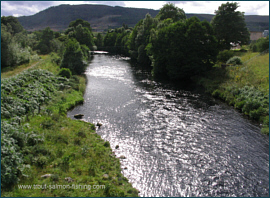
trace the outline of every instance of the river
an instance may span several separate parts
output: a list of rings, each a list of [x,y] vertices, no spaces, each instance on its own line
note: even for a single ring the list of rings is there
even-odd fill
[[[78,106],[67,114],[73,119],[73,115],[79,113],[84,114],[83,120],[93,123],[101,122],[102,126],[96,131],[104,140],[109,141],[111,146],[117,157],[124,155],[127,159],[121,159],[124,176],[128,178],[132,185],[140,191],[140,196],[191,196],[195,197],[202,196],[242,196],[269,196],[269,137],[260,133],[260,128],[229,106],[207,95],[197,92],[174,88],[168,84],[160,83],[151,80],[150,72],[133,65],[127,59],[116,56],[101,54],[96,54],[85,72],[88,80],[84,97],[85,101],[83,105]],[[120,145],[118,149],[114,149],[116,145]]]

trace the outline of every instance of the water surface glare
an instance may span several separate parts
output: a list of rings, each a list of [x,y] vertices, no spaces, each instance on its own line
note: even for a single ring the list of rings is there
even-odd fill
[[[131,65],[128,60],[115,56],[97,54],[93,59],[86,72],[88,82],[84,97],[86,102],[67,113],[70,118],[75,114],[80,113],[84,114],[84,120],[93,123],[101,122],[103,126],[96,131],[104,139],[110,142],[112,148],[118,157],[124,155],[126,159],[121,160],[123,173],[140,192],[140,196],[249,196],[269,196],[269,142],[268,137],[260,134],[260,129],[232,108],[206,95],[190,91],[181,90],[150,80],[150,73]],[[120,149],[114,149],[117,144]]]

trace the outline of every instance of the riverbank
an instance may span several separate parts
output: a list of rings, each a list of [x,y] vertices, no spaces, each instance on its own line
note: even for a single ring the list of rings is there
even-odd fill
[[[122,175],[120,161],[115,156],[110,147],[109,142],[105,142],[95,131],[95,125],[78,120],[73,120],[66,117],[66,111],[78,104],[83,102],[83,93],[85,89],[85,78],[82,76],[74,76],[68,79],[57,76],[60,69],[58,65],[52,60],[56,57],[50,56],[46,56],[41,63],[33,68],[13,77],[2,80],[1,85],[2,106],[1,121],[2,150],[1,155],[2,159],[1,166],[2,170],[1,177],[1,196],[6,197],[36,197],[40,196],[47,197],[59,196],[78,197],[104,197],[129,196],[133,197],[138,196],[138,191],[132,187],[127,178]]]
[[[214,97],[222,100],[237,109],[241,112],[249,117],[249,118],[258,122],[261,124],[261,132],[269,135],[269,53],[263,54],[248,52],[234,52],[236,55],[241,57],[243,64],[244,65],[228,66],[222,69],[221,65],[217,65],[214,69],[204,75],[204,77],[201,77],[195,80],[197,84],[203,87],[207,93],[211,94]]]

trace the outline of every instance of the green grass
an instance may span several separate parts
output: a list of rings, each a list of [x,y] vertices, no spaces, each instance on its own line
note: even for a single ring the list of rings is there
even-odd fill
[[[264,120],[269,119],[268,114],[269,116],[269,54],[259,55],[259,53],[245,52],[241,52],[237,51],[234,55],[240,56],[244,65],[228,66],[224,69],[223,69],[218,65],[211,70],[202,77],[196,80],[198,84],[204,87],[206,92],[211,94],[215,97],[219,98],[223,100],[251,118],[252,119],[257,121],[262,124],[262,132],[269,135],[269,123]]]
[[[20,185],[62,185],[105,185],[108,189],[109,185],[113,190],[106,192],[105,189],[93,190],[75,189],[35,190],[19,189],[17,185],[10,191],[2,191],[2,196],[11,196],[20,197],[24,196],[31,197],[51,197],[55,196],[82,197],[92,197],[119,196],[138,196],[138,193],[121,173],[120,162],[118,158],[113,157],[111,148],[104,145],[105,143],[100,136],[96,134],[94,125],[86,122],[74,120],[58,114],[51,116],[43,115],[30,118],[29,127],[38,134],[45,134],[45,139],[44,143],[38,145],[27,154],[24,158],[31,163],[31,169],[25,171],[26,177],[21,177]],[[43,156],[45,160],[43,167],[35,162],[42,158]],[[55,177],[43,178],[40,177],[46,174],[53,174]],[[64,178],[70,177],[75,181],[68,183]],[[104,174],[108,174],[108,178],[104,178]],[[34,155],[36,159],[31,160]],[[37,152],[39,149],[42,153]]]
[[[1,188],[1,197],[52,197],[56,196],[65,197],[65,196],[72,197],[138,197],[138,192],[121,173],[121,165],[119,159],[114,156],[108,142],[105,142],[95,131],[95,127],[93,124],[67,118],[66,111],[83,102],[83,93],[85,89],[85,80],[84,76],[73,76],[69,83],[70,87],[56,92],[58,94],[53,95],[50,101],[43,104],[40,112],[35,111],[27,116],[27,119],[22,119],[21,125],[25,130],[24,134],[34,134],[34,137],[42,137],[40,141],[36,138],[29,142],[29,138],[19,150],[23,157],[25,167],[18,176],[20,180],[19,183],[14,185],[9,188]],[[57,75],[60,69],[52,60],[52,56],[44,56],[43,61],[34,68],[46,69]],[[60,185],[72,185],[91,186],[92,190],[82,189],[61,189]],[[19,189],[18,185],[32,185],[47,186],[47,188],[39,189]],[[106,189],[93,189],[94,185],[103,185]],[[43,178],[40,176],[51,173],[51,177]],[[65,181],[66,177],[72,177],[72,182]],[[50,184],[53,187],[59,185],[58,189],[49,189]]]

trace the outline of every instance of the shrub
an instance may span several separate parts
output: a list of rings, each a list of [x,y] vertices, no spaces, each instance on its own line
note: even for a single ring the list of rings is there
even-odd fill
[[[268,49],[269,49],[269,36],[265,37],[267,38],[261,38],[257,40],[256,45],[259,52],[262,52]]]
[[[59,72],[59,74],[58,75],[62,77],[65,77],[69,79],[72,75],[72,71],[71,73],[70,69],[66,68],[62,68]]]
[[[221,94],[222,94],[220,90],[216,89],[212,94],[213,97],[217,98],[221,98]]]
[[[225,62],[231,58],[232,56],[233,58],[233,51],[229,50],[225,50],[220,52],[219,53],[217,57],[217,60],[221,62]]]
[[[240,57],[236,56],[235,56],[231,58],[226,62],[226,64],[241,65],[242,65],[242,61]]]
[[[260,117],[264,114],[264,109],[261,107],[260,107],[256,110],[250,111],[249,114],[250,118],[255,119],[253,120],[259,121]]]
[[[36,161],[37,166],[38,166],[42,168],[46,165],[48,161],[47,157],[43,156],[39,156]]]
[[[61,61],[61,57],[59,57],[56,53],[52,53],[50,54],[51,58],[51,62],[53,63],[57,63],[55,64],[60,65]]]
[[[107,140],[104,144],[105,147],[110,147],[110,144]]]
[[[244,106],[246,102],[247,101],[240,101],[235,103],[235,108],[242,110],[242,109]]]
[[[9,137],[9,135],[2,133],[1,134],[1,189],[2,187],[6,188],[10,187],[15,184],[19,181],[20,169],[22,166],[23,161],[22,156],[18,151],[18,149],[13,138]]]
[[[250,112],[257,109],[261,106],[261,103],[255,100],[249,100],[251,101],[247,101],[243,107],[242,110],[244,113],[248,115],[249,113]]]

